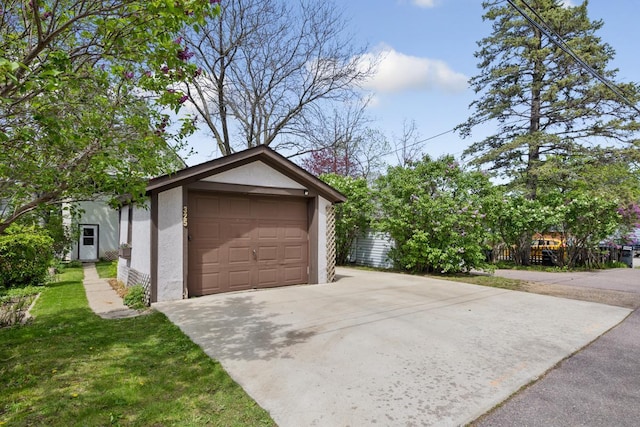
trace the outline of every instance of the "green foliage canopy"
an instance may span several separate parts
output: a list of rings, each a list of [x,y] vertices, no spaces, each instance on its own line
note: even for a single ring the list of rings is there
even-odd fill
[[[143,194],[147,177],[177,169],[179,162],[174,150],[184,134],[193,129],[188,122],[177,135],[168,135],[169,119],[160,109],[169,107],[177,112],[185,95],[171,88],[198,73],[189,60],[191,54],[178,35],[187,25],[199,26],[219,9],[205,0],[78,0],[38,0],[26,1],[10,0],[3,3],[0,15],[0,208],[0,232],[23,215],[41,207],[66,201],[94,199],[98,195],[114,196],[126,193],[135,196]]]
[[[451,155],[434,160],[426,155],[422,160],[407,167],[391,167],[385,176],[380,177],[377,184],[381,215],[377,222],[379,230],[388,232],[397,244],[390,254],[393,260],[399,267],[418,272],[454,272],[487,267],[485,252],[489,235],[487,224],[487,212],[496,191],[485,174],[475,171],[466,171],[457,164]]]
[[[335,224],[336,245],[336,262],[340,265],[347,264],[352,245],[356,237],[360,234],[368,230],[372,219],[374,206],[373,202],[372,193],[365,178],[356,178],[334,174],[326,174],[319,176],[323,181],[335,188],[345,195],[348,199],[343,203],[335,205],[336,225]]]

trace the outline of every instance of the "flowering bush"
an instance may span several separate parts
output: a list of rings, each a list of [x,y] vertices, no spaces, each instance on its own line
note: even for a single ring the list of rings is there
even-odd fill
[[[466,271],[476,268],[488,268],[485,253],[489,232],[486,225],[488,200],[494,197],[495,189],[483,173],[463,170],[450,155],[434,161],[426,155],[423,160],[406,167],[392,167],[377,183],[382,214],[377,222],[379,230],[389,232],[397,245],[389,254],[398,267],[412,271],[423,272],[451,272]]]

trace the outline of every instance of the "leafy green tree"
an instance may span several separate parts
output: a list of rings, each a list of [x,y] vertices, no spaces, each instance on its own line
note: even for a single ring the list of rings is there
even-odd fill
[[[344,194],[347,198],[346,202],[336,205],[335,211],[336,217],[336,262],[340,265],[347,264],[353,243],[357,236],[369,229],[373,214],[374,205],[372,199],[372,193],[365,178],[356,178],[334,174],[325,174],[320,176],[321,179]]]
[[[178,35],[187,25],[203,24],[206,17],[217,13],[217,6],[202,0],[151,1],[131,0],[10,0],[3,3],[0,13],[0,185],[0,233],[20,218],[36,210],[63,202],[93,199],[99,196],[115,196],[127,193],[134,197],[143,194],[146,180],[149,176],[177,169],[180,163],[174,151],[182,136],[193,129],[189,120],[177,134],[169,135],[169,117],[159,111],[168,107],[177,112],[185,95],[173,89],[174,85],[197,74],[197,69],[189,61],[191,53]]]
[[[422,160],[405,167],[390,167],[385,175],[377,180],[378,196],[381,212],[377,225],[380,230],[388,232],[397,244],[389,255],[400,268],[418,272],[453,272],[487,267],[485,251],[489,237],[487,214],[496,191],[486,175],[480,172],[463,170],[450,155],[434,160],[426,155]]]
[[[512,194],[491,200],[491,214],[490,228],[510,250],[514,262],[519,265],[528,265],[530,261],[531,236],[536,233],[544,233],[557,229],[563,218],[562,214],[557,205],[544,203],[540,200],[531,200],[519,194]]]
[[[562,175],[567,169],[549,167],[547,163],[551,156],[569,166],[576,155],[598,162],[589,147],[603,144],[636,152],[639,145],[636,132],[640,129],[637,110],[626,105],[616,94],[585,71],[574,59],[555,44],[536,27],[526,20],[508,3],[493,0],[482,3],[486,11],[484,19],[492,22],[493,33],[478,43],[479,73],[469,81],[479,96],[470,106],[475,110],[472,116],[458,128],[463,136],[469,136],[475,126],[488,122],[497,124],[495,133],[471,145],[466,151],[466,155],[472,155],[476,164],[486,165],[505,174],[515,188],[520,188],[528,199],[536,199],[541,189],[562,181]],[[554,33],[561,37],[572,51],[602,76],[611,81],[615,80],[617,70],[608,68],[608,64],[614,56],[613,48],[601,40],[597,34],[604,24],[600,21],[591,21],[587,14],[588,1],[578,6],[566,6],[561,0],[532,0],[527,2],[536,13],[526,9],[521,1],[515,1],[538,23],[546,22]],[[635,82],[616,85],[631,103],[638,104],[639,88]]]
[[[610,237],[620,228],[622,218],[618,201],[608,198],[600,197],[584,192],[569,194],[559,200],[561,205],[558,210],[562,212],[562,218],[561,227],[567,237],[566,259],[568,267],[573,267],[577,265],[598,266],[599,262],[595,255],[601,242]]]

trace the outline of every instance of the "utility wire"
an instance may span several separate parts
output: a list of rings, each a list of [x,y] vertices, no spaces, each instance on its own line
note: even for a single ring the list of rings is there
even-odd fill
[[[424,143],[442,136],[455,131],[455,129],[452,129],[445,131],[435,135],[425,138],[397,148],[394,150],[389,150],[386,154],[395,154],[408,149]]]
[[[538,13],[524,0],[520,0],[536,17],[541,22],[539,23],[528,15],[525,11],[512,0],[506,1],[514,8],[530,23],[548,37],[551,42],[557,46],[564,52],[569,55],[585,70],[600,81],[625,103],[640,114],[640,109],[622,93],[620,89],[590,66],[571,49],[560,35],[552,29]]]

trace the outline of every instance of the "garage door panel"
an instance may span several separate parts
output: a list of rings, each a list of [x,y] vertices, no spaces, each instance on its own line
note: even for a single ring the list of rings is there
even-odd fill
[[[305,255],[307,251],[306,245],[288,245],[284,247],[284,262],[289,263],[296,262],[300,262],[304,261],[306,257]]]
[[[189,263],[188,284],[190,296],[255,288],[308,283],[307,203],[305,199],[288,199],[257,196],[236,196],[202,193],[189,193],[190,220],[189,229]],[[212,208],[211,212],[195,212],[199,207]]]
[[[221,238],[220,229],[220,225],[218,221],[210,220],[203,220],[196,222],[190,228],[190,235],[197,236],[201,239],[217,239]]]
[[[252,238],[252,234],[254,226],[250,221],[244,220],[242,221],[234,221],[226,223],[224,227],[226,231],[224,235],[226,239],[242,239],[249,240]]]
[[[263,268],[258,271],[258,284],[257,282],[258,287],[273,286],[277,286],[279,282],[278,281],[278,268]]]
[[[220,201],[219,197],[204,197],[199,194],[194,194],[193,201],[190,195],[190,203],[193,207],[189,213],[192,218],[201,216],[205,218],[209,218],[213,216],[219,216],[220,210]]]
[[[237,271],[228,271],[228,282],[230,290],[243,290],[251,288],[251,271],[244,269]]]
[[[273,224],[267,224],[259,223],[257,228],[258,238],[260,240],[274,240],[278,238],[278,229],[277,225]]]
[[[251,218],[251,203],[250,199],[230,197],[227,199],[228,203],[228,210],[223,213],[222,217],[231,218]]]
[[[295,201],[282,201],[280,204],[280,213],[278,217],[281,220],[298,220],[298,221],[302,218],[306,218],[307,214],[307,208],[306,204],[302,204]]]
[[[287,240],[306,240],[306,227],[304,229],[302,224],[288,224],[283,231],[283,238]]]
[[[230,247],[228,250],[228,261],[230,265],[237,264],[241,263],[246,265],[250,262],[252,249],[248,246],[244,246],[242,247]]]
[[[278,246],[260,246],[257,253],[257,258],[259,262],[268,261],[274,261],[278,259]]]
[[[197,258],[193,260],[196,263],[203,266],[212,265],[217,267],[220,261],[219,252],[219,248],[211,248],[209,249],[199,249],[195,251],[195,255]]]
[[[200,280],[200,287],[199,285],[200,292],[194,295],[198,296],[213,293],[217,293],[223,291],[222,287],[220,285],[220,273],[202,273]]]
[[[299,266],[295,266],[293,267],[283,267],[284,278],[285,284],[296,284],[303,283],[302,280],[305,280],[307,273],[306,269]]]
[[[252,205],[252,213],[251,217],[258,220],[273,219],[278,219],[281,215],[281,204],[274,200],[261,200],[257,199]]]

